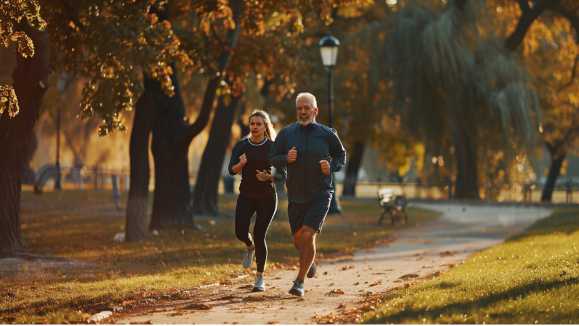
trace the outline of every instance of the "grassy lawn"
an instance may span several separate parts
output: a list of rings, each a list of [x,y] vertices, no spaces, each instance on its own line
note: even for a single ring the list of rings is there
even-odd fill
[[[539,221],[527,230],[523,235],[510,239],[505,243],[476,254],[464,263],[436,278],[418,285],[393,291],[384,298],[378,309],[365,315],[363,320],[367,323],[451,323],[526,324],[579,323],[579,209],[559,209],[551,216]]]
[[[124,211],[115,211],[109,191],[65,191],[37,195],[24,191],[22,202],[22,231],[25,244],[33,253],[63,257],[69,262],[82,262],[82,266],[63,267],[42,269],[37,262],[31,261],[12,273],[4,272],[0,275],[0,323],[56,323],[83,322],[91,313],[164,298],[188,297],[187,290],[208,283],[225,282],[232,277],[249,273],[240,267],[243,244],[234,237],[233,218],[201,219],[197,222],[203,227],[203,231],[172,229],[162,231],[160,235],[139,243],[116,243],[112,241],[115,234],[122,231],[125,222]],[[344,215],[330,216],[319,239],[319,252],[321,257],[348,254],[358,248],[371,246],[392,237],[400,227],[375,226],[380,209],[374,200],[342,201]],[[280,268],[297,262],[296,252],[292,244],[286,214],[287,202],[281,202],[279,215],[271,226],[268,241],[269,251],[268,270]],[[436,217],[435,213],[411,208],[409,227]],[[233,215],[234,197],[223,197],[219,200],[223,214]]]

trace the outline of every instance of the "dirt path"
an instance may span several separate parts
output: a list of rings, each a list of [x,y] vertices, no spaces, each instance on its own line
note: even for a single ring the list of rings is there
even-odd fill
[[[263,293],[250,293],[252,279],[242,278],[229,285],[218,285],[192,290],[198,292],[194,299],[175,301],[137,313],[113,316],[115,323],[212,324],[266,324],[270,323],[301,324],[314,323],[318,317],[353,307],[369,293],[379,293],[437,272],[442,272],[462,261],[472,253],[501,242],[507,237],[519,232],[538,219],[550,215],[550,210],[536,207],[474,206],[439,204],[421,204],[416,206],[440,211],[444,214],[440,219],[413,229],[401,231],[396,241],[388,245],[358,252],[351,259],[331,262],[321,262],[316,279],[306,281],[306,295],[302,299],[286,294],[296,274],[296,270],[281,270],[267,276],[267,291]]]

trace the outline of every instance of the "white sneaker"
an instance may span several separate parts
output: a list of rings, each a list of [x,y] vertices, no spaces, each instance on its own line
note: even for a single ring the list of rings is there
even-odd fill
[[[255,250],[255,247],[247,247],[247,250],[243,257],[242,266],[245,268],[250,268],[252,264]]]
[[[265,291],[265,285],[263,277],[263,274],[259,273],[258,273],[256,277],[255,285],[254,286],[252,292],[261,292]]]

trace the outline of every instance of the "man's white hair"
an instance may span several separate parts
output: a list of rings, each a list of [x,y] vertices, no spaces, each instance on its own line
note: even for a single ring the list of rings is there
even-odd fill
[[[308,102],[313,106],[311,107],[317,108],[317,102],[316,98],[312,93],[306,92],[300,92],[296,97],[296,107],[298,103],[298,102],[302,100],[306,100]]]

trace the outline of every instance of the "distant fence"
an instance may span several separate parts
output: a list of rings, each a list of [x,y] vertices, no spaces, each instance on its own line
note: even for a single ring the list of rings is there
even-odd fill
[[[129,191],[129,171],[122,169],[109,169],[97,166],[77,168],[64,165],[61,169],[61,184],[63,189],[111,190],[118,194]],[[379,189],[385,187],[390,188],[411,198],[436,200],[449,199],[450,195],[447,186],[431,186],[415,183],[399,183],[362,180],[356,184],[356,198],[376,198]],[[521,202],[540,202],[542,188],[535,184],[513,186],[508,190],[503,190],[498,196],[498,201]],[[570,182],[560,182],[553,192],[553,203],[579,203],[579,184]],[[39,192],[53,190],[57,171],[55,165],[45,165],[36,172],[34,187]],[[218,189],[219,193],[237,193],[239,186],[240,178],[226,176],[220,181]],[[337,181],[336,188],[338,195],[342,198],[342,183]],[[154,183],[154,176],[151,174],[151,191]],[[190,182],[193,189],[195,179],[191,177]]]
[[[63,189],[85,189],[98,190],[102,189],[113,190],[115,187],[118,192],[129,191],[129,174],[127,170],[113,169],[109,169],[98,166],[86,167],[78,167],[62,166],[60,169],[60,181]],[[34,182],[32,184],[36,192],[40,192],[54,190],[59,171],[55,165],[43,165],[36,173]]]

